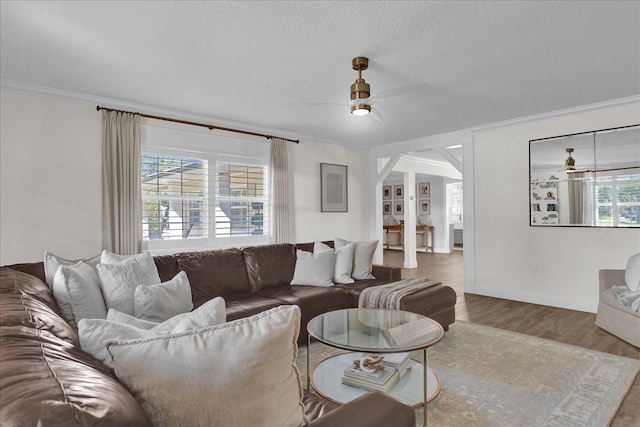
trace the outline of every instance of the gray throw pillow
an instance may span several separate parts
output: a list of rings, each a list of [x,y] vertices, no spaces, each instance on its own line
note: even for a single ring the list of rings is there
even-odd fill
[[[378,245],[378,240],[371,241],[353,242],[338,238],[334,239],[334,245],[337,250],[351,243],[355,243],[354,257],[354,261],[352,273],[352,278],[356,280],[370,280],[375,279],[372,273],[373,268],[372,263],[373,257]]]
[[[294,275],[290,285],[304,285],[329,287],[335,285],[332,281],[334,272],[335,254],[331,251],[327,251],[314,254],[305,251],[297,250],[297,258],[295,266]]]
[[[193,309],[192,296],[189,281],[185,272],[181,271],[175,277],[168,281],[160,284],[150,285],[140,285],[136,287],[134,292],[135,316],[140,319],[156,322],[162,322],[176,315],[189,312]]]

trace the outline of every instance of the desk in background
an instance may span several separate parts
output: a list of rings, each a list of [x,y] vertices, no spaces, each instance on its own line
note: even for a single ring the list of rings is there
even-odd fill
[[[417,248],[426,248],[427,253],[429,251],[433,252],[434,236],[434,226],[428,225],[416,225],[417,240],[416,245]],[[403,246],[404,238],[403,234],[404,232],[404,224],[399,224],[395,225],[382,225],[387,238],[387,243],[383,247],[389,248],[389,231],[399,232],[400,236],[399,244],[396,246]],[[419,233],[422,240],[418,239],[418,235]]]

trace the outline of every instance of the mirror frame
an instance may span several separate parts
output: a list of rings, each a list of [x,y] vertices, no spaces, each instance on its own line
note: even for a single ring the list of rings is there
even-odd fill
[[[583,228],[624,228],[636,229],[640,227],[640,221],[636,224],[624,226],[616,225],[598,225],[594,220],[592,224],[586,223],[577,224],[561,223],[536,223],[534,213],[542,210],[536,201],[541,200],[545,207],[545,211],[554,212],[558,212],[558,186],[563,180],[555,177],[551,171],[550,180],[558,179],[558,184],[553,185],[551,182],[533,176],[534,173],[532,159],[532,151],[535,144],[543,141],[556,140],[579,136],[592,135],[593,164],[589,165],[589,169],[583,172],[590,172],[589,180],[595,180],[597,173],[615,170],[633,170],[637,169],[640,174],[640,162],[636,165],[634,159],[630,167],[626,167],[607,169],[597,169],[598,152],[603,152],[603,147],[599,147],[597,138],[599,134],[633,128],[640,128],[640,124],[633,124],[624,126],[588,131],[529,140],[529,180],[528,184],[529,188],[529,227],[560,227]],[[547,196],[555,202],[545,202],[539,198],[540,195],[534,193],[534,187],[549,189]],[[538,182],[548,182],[547,186],[538,184]],[[559,170],[567,166],[559,164]],[[640,140],[638,144],[640,154]],[[574,172],[581,172],[578,169]],[[559,219],[559,212],[556,217]],[[556,206],[546,206],[550,204]],[[555,196],[553,193],[555,187]],[[536,211],[533,207],[537,207]]]

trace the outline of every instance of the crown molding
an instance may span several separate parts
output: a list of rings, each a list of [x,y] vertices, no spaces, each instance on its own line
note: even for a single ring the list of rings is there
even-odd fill
[[[297,134],[281,129],[263,127],[239,121],[234,121],[213,116],[209,116],[147,105],[81,93],[35,85],[26,84],[0,78],[0,86],[1,90],[79,103],[99,105],[103,107],[140,112],[145,114],[163,116],[189,121],[210,123],[214,125],[241,129],[257,133],[274,134],[293,139],[302,139],[331,144],[336,142],[318,140],[318,138]]]
[[[633,96],[575,107],[527,116],[468,128],[467,130],[471,132],[475,132],[509,126],[529,122],[553,118],[599,110],[604,109],[629,105],[636,104],[640,105],[640,95]]]

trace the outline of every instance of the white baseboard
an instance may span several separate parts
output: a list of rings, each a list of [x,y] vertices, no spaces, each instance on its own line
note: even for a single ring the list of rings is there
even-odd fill
[[[474,289],[465,289],[466,293],[517,301],[542,305],[593,313],[597,312],[598,301],[583,299],[571,299],[516,290],[498,289],[487,286],[475,286]]]

